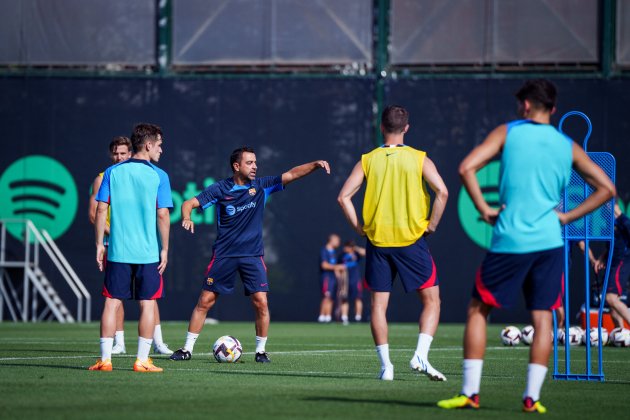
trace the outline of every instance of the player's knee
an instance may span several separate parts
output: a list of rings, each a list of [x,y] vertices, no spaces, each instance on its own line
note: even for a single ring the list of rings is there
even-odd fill
[[[607,293],[605,297],[606,303],[610,306],[611,306],[616,303],[618,299],[618,295],[617,295],[613,293]]]
[[[212,295],[202,295],[199,299],[196,308],[197,310],[206,312],[212,307],[216,300],[216,298]]]

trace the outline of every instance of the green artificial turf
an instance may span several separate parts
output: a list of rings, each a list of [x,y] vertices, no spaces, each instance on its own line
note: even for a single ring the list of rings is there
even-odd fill
[[[224,323],[206,326],[198,341],[192,361],[172,362],[161,356],[154,357],[155,364],[165,369],[163,374],[142,374],[131,371],[136,349],[135,323],[126,323],[127,356],[114,356],[114,372],[90,372],[86,370],[98,355],[98,324],[64,325],[53,323],[31,324],[0,323],[0,418],[152,418],[257,419],[358,418],[362,419],[417,418],[503,418],[520,414],[528,352],[525,346],[511,348],[500,346],[499,326],[491,326],[481,391],[481,410],[447,411],[435,407],[436,401],[458,394],[461,385],[462,325],[442,325],[433,343],[429,361],[449,378],[447,383],[435,383],[409,370],[408,365],[417,341],[417,326],[410,324],[390,325],[390,348],[395,369],[395,381],[387,382],[375,380],[379,367],[367,323],[346,326],[296,323],[272,323],[267,349],[273,362],[265,365],[253,363],[254,340],[253,323]],[[604,352],[606,383],[546,381],[541,400],[548,407],[548,418],[616,417],[627,411],[627,397],[630,390],[630,348],[606,348]],[[238,337],[245,346],[241,364],[220,364],[211,359],[210,350],[214,339],[227,334]],[[186,330],[185,322],[162,323],[164,337],[173,350],[182,345]],[[576,371],[583,371],[584,346],[572,351]]]

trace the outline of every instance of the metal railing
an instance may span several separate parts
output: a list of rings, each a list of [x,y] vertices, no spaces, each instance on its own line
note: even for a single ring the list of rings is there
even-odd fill
[[[39,231],[35,225],[29,219],[0,219],[0,320],[2,320],[4,305],[14,321],[40,321],[47,316],[52,316],[60,322],[89,322],[91,318],[91,296],[59,248],[46,230]],[[71,314],[40,267],[40,247],[44,251],[70,289],[77,300],[76,317]],[[23,225],[21,241],[24,247],[23,258],[7,259],[7,226],[13,224]],[[23,284],[21,298],[7,270],[12,268],[23,269]],[[38,295],[48,305],[40,313],[38,306]]]

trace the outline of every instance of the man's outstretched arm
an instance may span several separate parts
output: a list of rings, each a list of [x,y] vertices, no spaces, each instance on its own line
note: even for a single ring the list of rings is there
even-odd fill
[[[330,168],[328,162],[323,160],[319,160],[301,165],[293,168],[290,170],[282,174],[282,184],[286,185],[299,179],[319,169],[325,169],[326,173],[330,175]]]
[[[429,186],[435,193],[435,199],[432,208],[429,224],[426,230],[427,235],[435,232],[444,212],[448,196],[448,190],[434,164],[428,157],[426,157],[423,166],[423,177]]]
[[[358,162],[349,176],[341,190],[338,197],[338,202],[342,208],[343,211],[346,218],[354,230],[361,236],[365,236],[363,228],[359,222],[355,207],[352,202],[352,198],[358,191],[363,183],[365,175],[362,166],[361,162]]]

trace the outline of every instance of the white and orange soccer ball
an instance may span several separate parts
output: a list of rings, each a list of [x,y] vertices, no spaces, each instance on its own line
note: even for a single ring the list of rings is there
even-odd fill
[[[241,344],[238,339],[232,336],[222,336],[214,342],[213,350],[213,354],[216,360],[220,363],[234,363],[238,361],[242,355],[243,350]]]
[[[519,344],[521,339],[521,335],[520,331],[517,327],[513,326],[506,326],[501,333],[501,339],[503,344],[507,346],[515,346]]]

